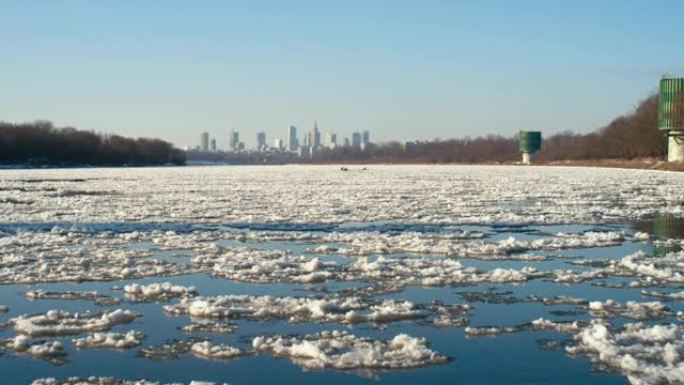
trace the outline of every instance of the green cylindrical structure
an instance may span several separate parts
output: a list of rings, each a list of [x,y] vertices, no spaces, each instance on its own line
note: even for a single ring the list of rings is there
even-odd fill
[[[684,162],[684,78],[663,78],[660,82],[660,88],[658,118],[659,128],[667,134],[668,138],[668,162]]]
[[[534,153],[540,150],[542,142],[541,135],[541,131],[520,131],[519,136],[519,148],[520,152],[525,153]]]
[[[684,131],[684,78],[663,78],[660,82],[659,107],[658,121],[660,130],[667,130]]]

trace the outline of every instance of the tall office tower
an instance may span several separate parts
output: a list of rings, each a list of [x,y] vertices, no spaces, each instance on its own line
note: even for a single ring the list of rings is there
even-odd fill
[[[239,142],[240,144],[239,137],[239,132],[232,130],[230,136],[229,141],[229,145],[230,149],[234,151],[239,149]]]
[[[318,122],[314,121],[314,125],[309,142],[309,146],[310,145],[312,149],[317,149],[319,148],[321,144],[320,139],[320,133],[318,129],[317,123]]]
[[[328,133],[327,136],[327,145],[332,148],[336,147],[337,145],[337,135],[334,133]]]
[[[360,147],[362,142],[362,137],[361,133],[357,132],[353,132],[352,135],[352,139],[351,143],[353,147]]]
[[[362,142],[365,146],[366,145],[370,143],[370,134],[368,130],[364,130],[362,136]]]
[[[289,124],[288,129],[288,147],[290,151],[297,151],[298,145],[297,134],[297,130],[295,126]]]
[[[217,143],[215,138],[212,138],[211,141],[211,150],[212,152],[216,152],[217,150]]]
[[[201,151],[205,151],[205,152],[209,151],[209,133],[205,132],[202,132],[201,135],[201,142],[200,147]]]
[[[257,135],[257,147],[258,151],[262,151],[266,149],[266,133],[264,132],[258,132]]]
[[[348,147],[350,146],[350,142],[349,138],[345,137],[343,143],[344,143],[344,147]]]

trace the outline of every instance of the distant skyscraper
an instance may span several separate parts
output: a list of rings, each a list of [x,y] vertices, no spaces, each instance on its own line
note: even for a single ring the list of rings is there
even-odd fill
[[[327,136],[327,145],[332,148],[336,147],[337,143],[337,135],[334,133],[328,133]]]
[[[292,151],[297,151],[298,145],[297,134],[297,130],[295,126],[291,125],[289,125],[288,130],[288,142],[289,150]]]
[[[266,133],[264,132],[258,132],[257,135],[257,149],[260,151],[262,151],[266,149]]]
[[[349,138],[346,138],[345,136],[343,143],[344,147],[348,147],[350,146],[350,142]]]
[[[358,132],[354,132],[353,134],[352,132],[352,139],[351,143],[353,147],[360,147],[362,142],[362,134]]]
[[[281,139],[276,139],[274,142],[274,147],[278,150],[283,150],[283,140]]]
[[[216,152],[217,150],[217,143],[215,138],[212,138],[211,141],[211,150],[212,152]]]
[[[230,136],[229,141],[229,145],[230,149],[234,151],[239,149],[239,142],[240,144],[239,137],[239,132],[232,130]]]
[[[201,142],[200,149],[205,152],[209,151],[209,133],[205,132],[202,132],[201,137]]]
[[[365,145],[370,143],[370,134],[368,130],[364,130],[362,136],[362,143]]]
[[[310,145],[312,149],[316,149],[320,148],[321,143],[320,140],[320,133],[318,129],[317,123],[318,122],[314,121],[314,125],[309,142],[309,146]]]

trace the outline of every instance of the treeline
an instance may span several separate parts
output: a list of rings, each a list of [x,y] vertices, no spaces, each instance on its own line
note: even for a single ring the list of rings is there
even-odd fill
[[[577,134],[569,131],[551,135],[543,135],[543,145],[538,157],[541,161],[606,159],[663,158],[667,155],[667,141],[665,136],[658,128],[658,95],[652,95],[639,103],[633,112],[615,119],[606,126],[594,132],[586,134]],[[484,137],[402,143],[394,142],[379,144],[371,144],[363,150],[356,148],[339,148],[320,151],[311,161],[315,163],[336,162],[370,162],[405,163],[489,163],[512,162],[520,159],[517,137],[507,137],[491,135]]]
[[[545,139],[539,155],[540,160],[558,160],[571,159],[575,160],[594,159],[629,159],[650,157],[651,158],[665,158],[667,154],[667,139],[663,132],[658,129],[658,94],[645,98],[632,113],[618,117],[604,127],[592,133],[586,134],[575,134],[571,132],[566,132],[553,135]]]
[[[70,127],[56,128],[51,122],[37,121],[32,123],[13,124],[0,121],[0,164],[23,164],[35,166],[47,165],[52,166],[71,166],[82,165],[115,166],[129,165],[134,166],[172,164],[185,164],[185,152],[176,148],[170,143],[157,139],[134,139],[113,135],[103,135]]]

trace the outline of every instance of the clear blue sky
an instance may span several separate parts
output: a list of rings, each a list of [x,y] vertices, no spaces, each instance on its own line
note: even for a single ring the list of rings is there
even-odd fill
[[[57,124],[131,136],[161,137],[182,146],[197,143],[203,129],[218,137],[219,145],[226,145],[229,129],[238,129],[249,146],[255,142],[256,130],[266,130],[269,144],[275,137],[285,138],[288,123],[308,130],[316,118],[323,132],[330,130],[346,137],[351,131],[368,129],[377,141],[443,138],[492,134],[511,135],[521,129],[540,129],[547,133],[569,129],[584,132],[600,127],[619,114],[628,112],[643,98],[655,90],[662,73],[684,74],[684,1],[523,1],[348,0],[344,1],[242,1],[162,0],[0,1],[0,121],[52,120]]]

